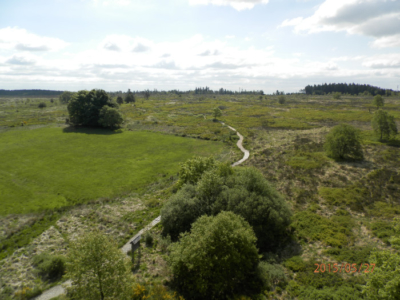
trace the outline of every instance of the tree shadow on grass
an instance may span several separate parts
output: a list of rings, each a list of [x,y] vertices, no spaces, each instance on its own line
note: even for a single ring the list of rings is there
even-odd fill
[[[63,132],[66,133],[82,133],[89,134],[106,135],[110,135],[119,134],[123,132],[122,130],[118,129],[99,128],[97,127],[80,127],[71,126],[63,128]]]

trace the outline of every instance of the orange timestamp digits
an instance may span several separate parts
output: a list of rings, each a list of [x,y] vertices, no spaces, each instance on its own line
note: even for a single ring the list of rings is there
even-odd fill
[[[331,264],[317,264],[317,263],[313,265],[317,266],[315,270],[314,269],[314,273],[322,273],[329,272],[338,273],[336,272],[343,273],[343,272],[350,273],[354,273],[358,272],[359,273],[363,271],[365,273],[370,273],[374,272],[375,264],[373,264],[361,263],[359,267],[356,263],[352,264],[341,264],[340,267],[337,263]],[[371,270],[369,269],[372,268]]]

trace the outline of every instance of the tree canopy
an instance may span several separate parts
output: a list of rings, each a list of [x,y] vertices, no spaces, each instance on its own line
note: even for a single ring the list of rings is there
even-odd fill
[[[91,300],[118,299],[130,299],[130,285],[132,278],[129,269],[129,263],[126,256],[117,248],[116,244],[100,231],[93,231],[84,235],[71,243],[67,259],[67,277],[72,280],[72,286],[70,290],[73,299]]]
[[[225,299],[235,293],[243,292],[251,279],[256,278],[256,270],[259,262],[258,251],[256,247],[256,238],[250,225],[241,217],[231,212],[222,212],[216,216],[201,216],[192,226],[191,232],[183,234],[179,242],[175,243],[170,246],[171,253],[168,261],[174,276],[174,282],[178,289],[189,299]]]
[[[75,94],[70,101],[68,105],[68,110],[70,118],[70,122],[72,125],[83,126],[91,126],[98,127],[103,125],[99,123],[100,119],[100,112],[104,106],[112,108],[117,108],[118,104],[112,101],[108,94],[103,90],[94,90],[88,91],[82,90]],[[115,114],[114,110],[112,113]],[[104,114],[103,117],[104,120]]]
[[[390,138],[395,136],[398,132],[396,123],[395,122],[394,117],[390,115],[386,112],[380,109],[375,112],[371,122],[372,128],[373,126],[374,131],[380,138],[380,140],[386,139],[390,139]]]
[[[341,124],[336,126],[328,133],[324,146],[327,155],[335,159],[363,159],[363,153],[361,145],[361,137],[359,131],[355,128],[349,125],[345,124]]]
[[[164,236],[169,234],[173,240],[177,239],[180,233],[189,231],[192,223],[202,215],[216,215],[223,211],[231,211],[245,218],[253,227],[258,239],[257,245],[264,250],[276,249],[286,239],[286,228],[290,223],[291,212],[287,204],[279,193],[269,184],[258,170],[251,168],[242,168],[234,170],[230,167],[222,164],[217,167],[211,167],[197,162],[197,171],[190,174],[196,174],[196,179],[188,180],[176,194],[171,197],[161,210],[163,229]],[[193,164],[192,160],[189,165]]]

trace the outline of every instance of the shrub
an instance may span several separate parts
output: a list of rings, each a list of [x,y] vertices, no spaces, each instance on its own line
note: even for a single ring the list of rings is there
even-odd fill
[[[286,100],[284,96],[282,95],[278,97],[278,100],[279,104],[285,104]]]
[[[207,170],[214,169],[217,165],[217,163],[213,157],[204,158],[202,157],[196,157],[189,160],[182,164],[180,168],[179,175],[179,179],[177,185],[178,188],[182,187],[184,183],[196,184],[200,179],[203,173]]]
[[[247,286],[252,285],[251,281],[256,278],[256,270],[259,260],[256,244],[256,238],[250,225],[241,217],[231,212],[223,212],[215,217],[201,216],[193,225],[190,233],[184,233],[179,242],[171,245],[171,252],[168,261],[174,276],[174,284],[188,299],[224,299],[236,292],[241,291]]]
[[[326,138],[326,141],[324,145],[325,150],[327,153],[327,155],[335,159],[363,159],[363,154],[361,144],[361,137],[359,131],[353,127],[345,124],[340,124],[342,125],[335,126],[329,133]]]
[[[45,102],[40,102],[42,103],[39,103],[38,107],[42,109],[48,106],[47,105]]]
[[[278,264],[270,264],[266,262],[260,262],[257,268],[258,277],[259,277],[262,283],[263,287],[263,289],[271,290],[275,288],[276,287],[285,287],[287,283],[287,279],[284,270],[282,266]]]
[[[123,121],[122,115],[121,114],[117,109],[106,106],[102,106],[104,107],[100,110],[99,116],[99,120],[98,122],[102,127],[109,128],[115,128],[120,127]]]
[[[144,238],[146,246],[149,247],[151,247],[153,244],[153,237],[152,235],[148,230],[145,234]]]
[[[61,256],[53,256],[48,253],[43,253],[36,255],[33,259],[33,263],[35,266],[39,275],[45,279],[53,281],[60,279],[64,275],[65,271],[65,261],[66,263],[65,257]]]
[[[340,92],[337,92],[333,93],[333,97],[336,101],[337,100],[341,99],[341,93]]]
[[[303,260],[300,256],[294,256],[285,261],[284,266],[289,269],[295,272],[304,271],[306,267],[306,265]]]
[[[126,96],[125,99],[126,104],[127,103],[134,103],[136,101],[135,96],[130,90],[129,88]]]

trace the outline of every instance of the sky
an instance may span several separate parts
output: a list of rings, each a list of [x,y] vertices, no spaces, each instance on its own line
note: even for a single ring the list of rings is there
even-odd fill
[[[339,83],[351,83],[368,84],[398,91],[400,83],[400,0],[178,0],[0,0],[0,89],[43,89],[76,91],[80,90],[103,89],[107,91],[118,91],[151,89],[166,90],[176,89],[187,90],[207,86],[214,90],[221,88],[233,90],[263,90],[266,94],[276,91],[297,92],[308,84]]]

